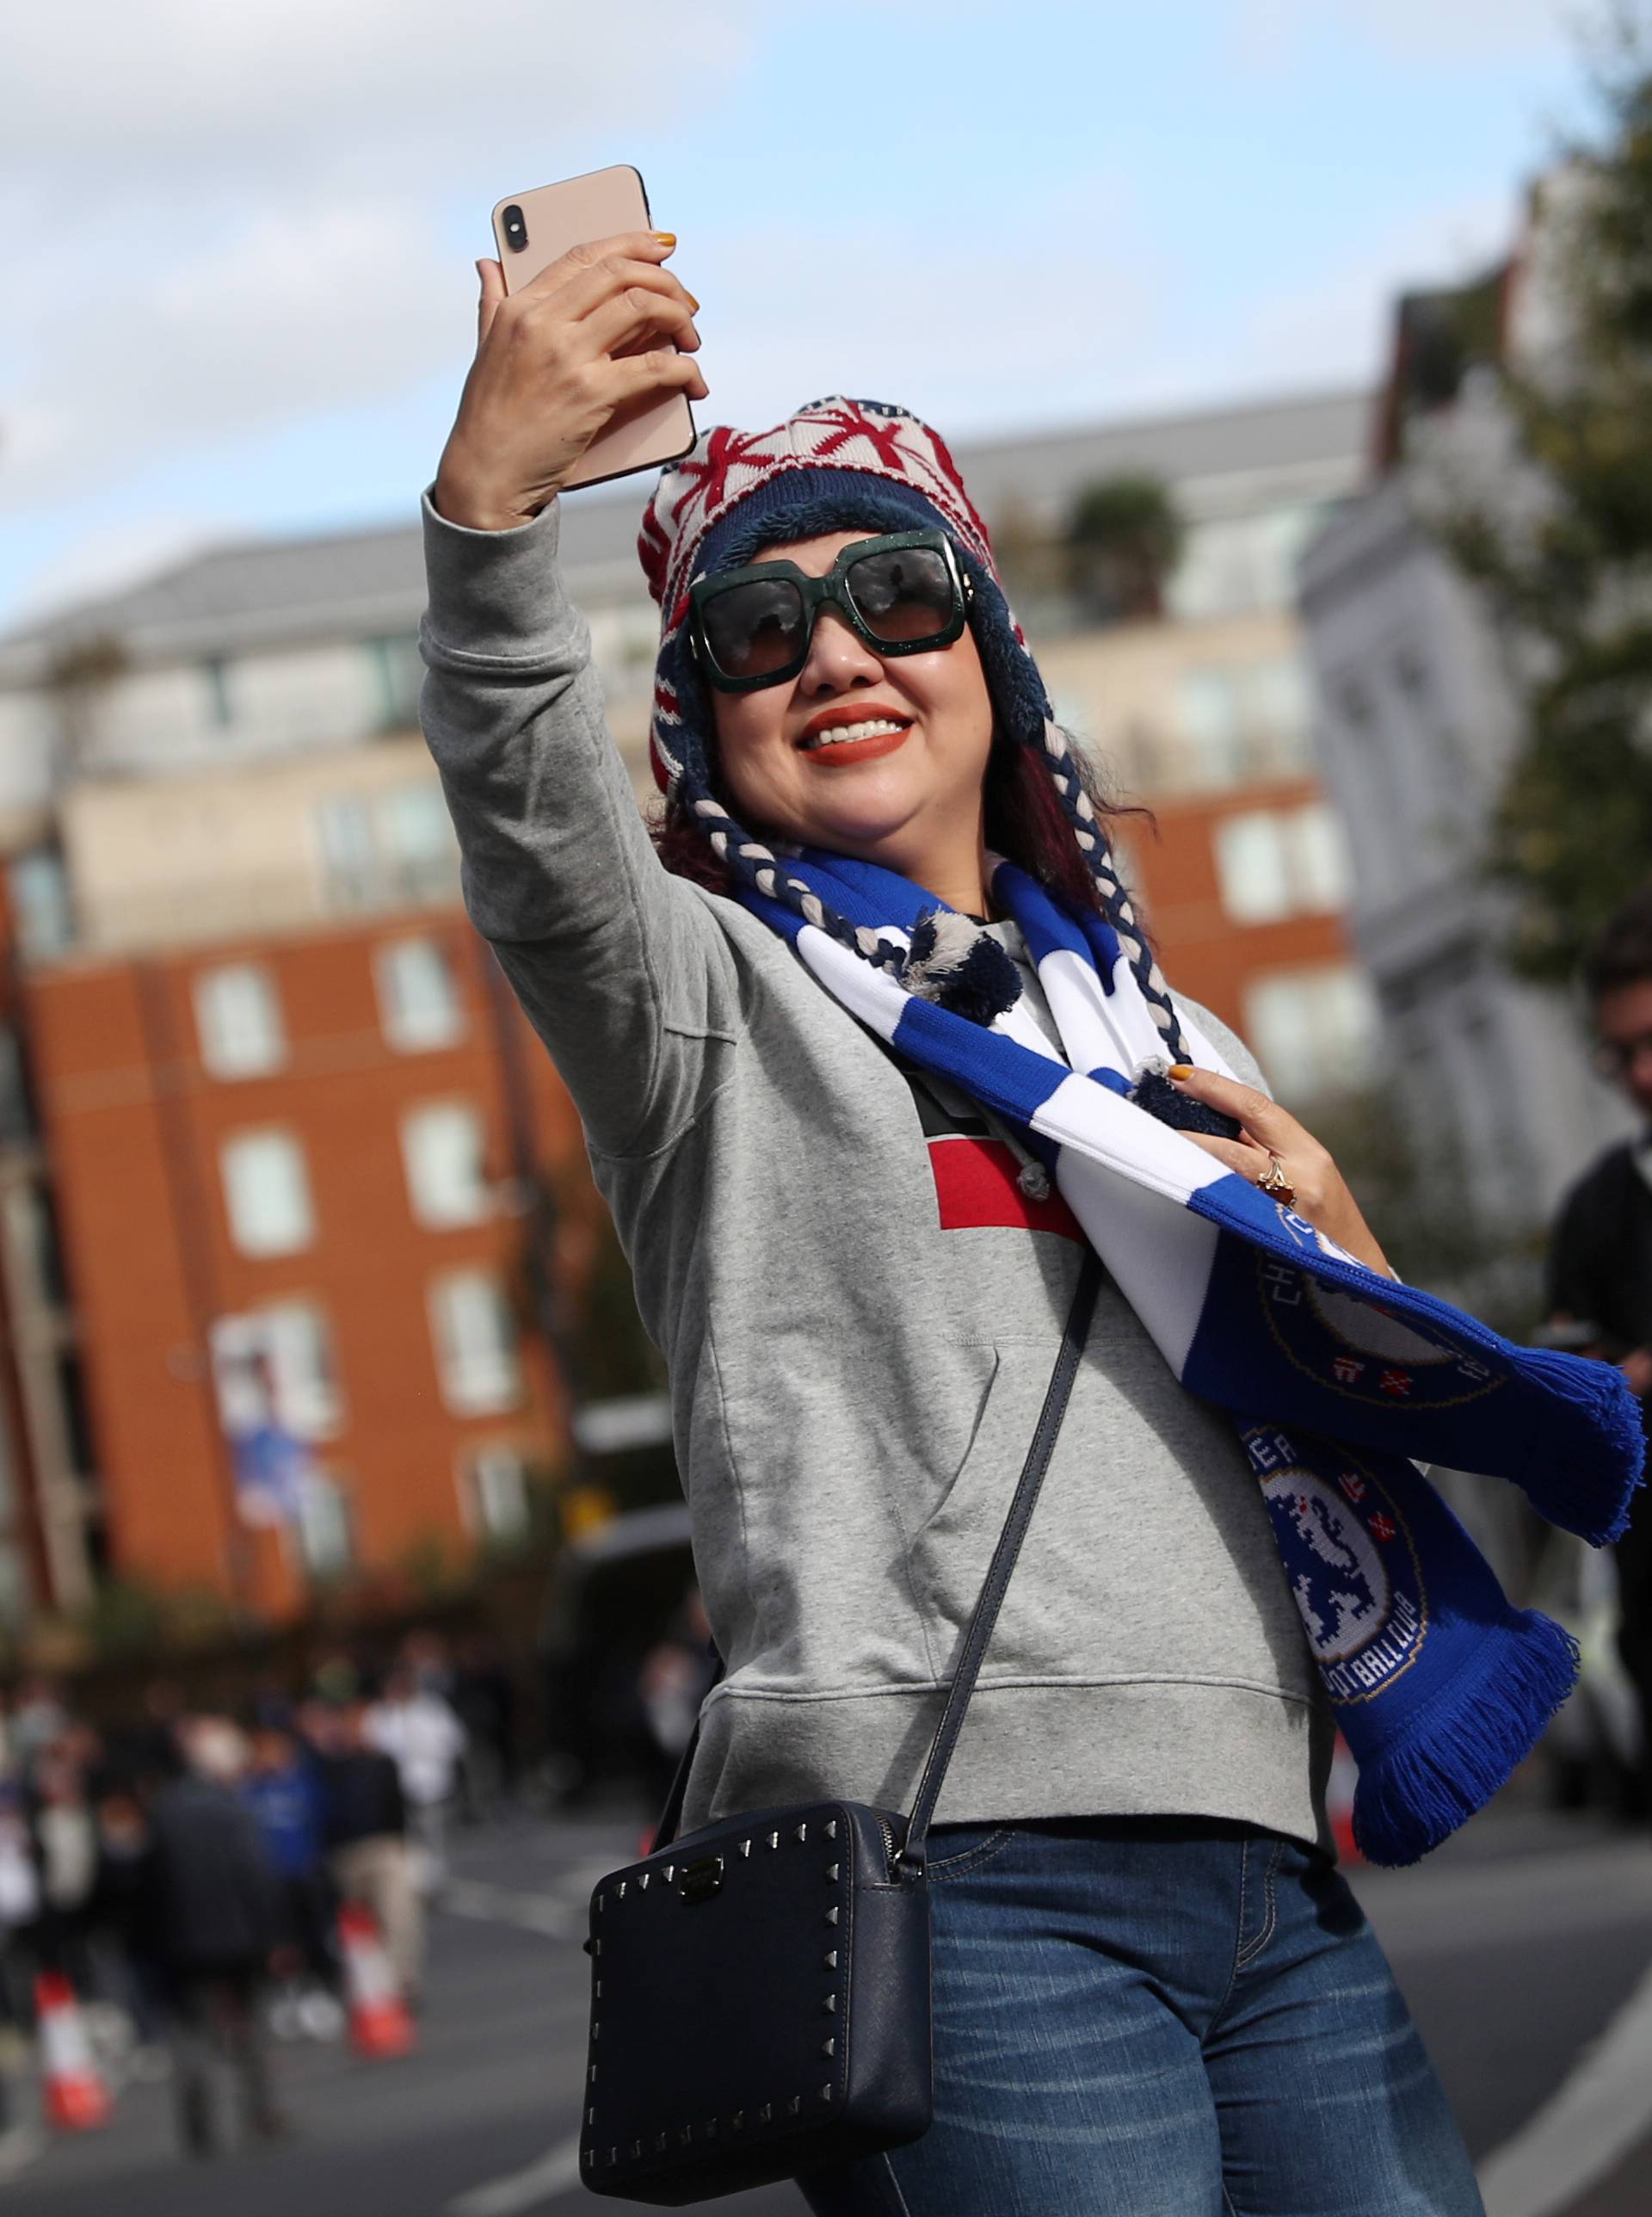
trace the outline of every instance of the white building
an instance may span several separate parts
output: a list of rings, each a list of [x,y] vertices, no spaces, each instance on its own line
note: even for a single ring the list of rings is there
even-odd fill
[[[1300,568],[1300,607],[1318,699],[1320,770],[1350,832],[1354,874],[1349,923],[1376,990],[1390,1061],[1421,1139],[1461,1170],[1482,1219],[1519,1236],[1547,1224],[1563,1190],[1599,1150],[1626,1128],[1626,1111],[1591,1069],[1581,1007],[1573,997],[1517,982],[1505,963],[1508,898],[1485,876],[1489,826],[1523,731],[1517,641],[1501,635],[1482,601],[1450,564],[1428,522],[1467,476],[1484,481],[1487,462],[1518,479],[1492,378],[1463,349],[1456,370],[1436,349],[1463,301],[1493,308],[1496,349],[1552,347],[1551,319],[1534,293],[1528,247],[1505,269],[1458,295],[1409,295],[1399,306],[1394,375],[1382,411],[1388,469],[1375,488],[1337,513],[1308,548]]]

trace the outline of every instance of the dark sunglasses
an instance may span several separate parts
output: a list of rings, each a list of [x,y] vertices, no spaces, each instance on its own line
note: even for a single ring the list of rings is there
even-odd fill
[[[1601,1040],[1593,1049],[1596,1066],[1602,1075],[1613,1080],[1626,1078],[1643,1052],[1652,1052],[1652,1032],[1643,1032],[1624,1040]]]
[[[690,590],[689,639],[700,670],[710,685],[727,693],[746,692],[788,681],[804,667],[819,611],[829,602],[863,642],[881,656],[899,656],[941,648],[956,641],[965,627],[973,592],[946,532],[929,527],[871,538],[842,548],[825,577],[810,577],[788,559],[761,563],[696,581]]]

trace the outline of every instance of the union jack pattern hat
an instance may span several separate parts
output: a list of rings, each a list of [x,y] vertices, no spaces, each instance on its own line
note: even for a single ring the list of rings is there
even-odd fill
[[[1023,708],[1047,713],[1035,667],[1007,607],[985,525],[969,497],[952,455],[937,434],[904,410],[885,404],[835,397],[811,404],[767,432],[747,433],[723,425],[709,430],[690,457],[664,471],[644,517],[638,547],[652,595],[662,608],[663,634],[650,737],[655,781],[669,795],[685,775],[704,770],[710,711],[686,646],[689,587],[696,577],[742,565],[767,544],[864,524],[871,531],[936,525],[947,532],[977,588],[984,578],[992,589],[984,614],[1006,625],[1024,670],[1017,673]]]
[[[894,404],[835,396],[810,404],[771,429],[750,434],[722,425],[707,431],[689,457],[663,471],[642,521],[638,553],[663,620],[649,744],[655,781],[688,816],[738,880],[789,905],[879,966],[899,966],[903,951],[838,916],[785,869],[776,852],[732,820],[712,789],[715,719],[688,642],[689,588],[699,578],[745,565],[767,547],[830,531],[864,528],[868,534],[934,526],[946,531],[973,590],[971,621],[1000,731],[1043,759],[1103,902],[1174,1053],[1180,1036],[1168,991],[1131,908],[1065,733],[1054,720],[1041,676],[1006,600],[987,530],[944,441],[920,419]],[[1013,965],[990,941],[984,952],[1001,959],[1005,1004],[1020,991]]]

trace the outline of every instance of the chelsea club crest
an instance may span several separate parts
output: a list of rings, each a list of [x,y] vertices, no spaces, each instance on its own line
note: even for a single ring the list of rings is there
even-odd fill
[[[1429,1337],[1386,1310],[1378,1300],[1324,1285],[1307,1272],[1259,1251],[1255,1258],[1261,1309],[1273,1341],[1292,1364],[1339,1399],[1393,1410],[1459,1408],[1493,1393],[1507,1381],[1469,1349]],[[1286,1213],[1281,1218],[1294,1238],[1297,1220]]]
[[[1273,1428],[1258,1427],[1244,1434],[1244,1443],[1271,1515],[1277,1542],[1316,1661],[1334,1701],[1364,1702],[1379,1694],[1416,1658],[1427,1634],[1427,1607],[1412,1535],[1386,1490],[1359,1459],[1323,1453],[1322,1467],[1287,1436]]]

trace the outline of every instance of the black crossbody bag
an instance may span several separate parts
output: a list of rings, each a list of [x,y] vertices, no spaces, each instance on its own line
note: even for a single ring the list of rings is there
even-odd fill
[[[1041,1414],[970,1625],[909,1817],[839,1800],[749,1813],[674,1839],[695,1745],[692,1741],[674,1782],[650,1855],[603,1877],[590,1899],[592,2004],[580,2147],[583,2183],[598,2195],[678,2207],[854,2161],[921,2137],[932,2118],[930,1935],[925,1849],[930,1822],[1066,1407],[1103,1273],[1088,1252]]]

